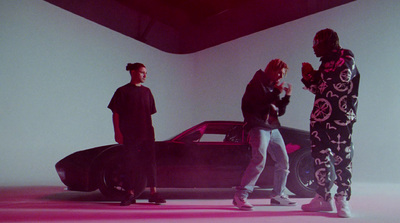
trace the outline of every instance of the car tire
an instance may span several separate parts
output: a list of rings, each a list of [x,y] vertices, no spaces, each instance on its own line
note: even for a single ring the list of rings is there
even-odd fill
[[[314,182],[314,161],[311,155],[311,149],[302,149],[297,151],[289,157],[290,161],[290,166],[289,168],[290,172],[287,179],[287,188],[293,193],[300,197],[315,197],[316,184]]]
[[[119,200],[126,196],[126,192],[123,188],[122,182],[124,181],[124,168],[121,161],[122,157],[119,155],[110,155],[112,156],[106,155],[99,166],[98,185],[100,192],[106,197],[110,199]],[[144,175],[140,174],[135,178],[134,188],[135,198],[139,197],[145,189],[146,185],[146,179]]]

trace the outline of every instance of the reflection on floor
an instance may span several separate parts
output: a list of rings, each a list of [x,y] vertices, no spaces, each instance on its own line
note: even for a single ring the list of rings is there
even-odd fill
[[[279,223],[292,222],[341,222],[345,221],[362,223],[379,222],[398,222],[400,215],[398,204],[400,197],[399,184],[375,184],[359,183],[353,185],[353,196],[351,200],[351,205],[354,217],[350,219],[338,219],[335,212],[321,213],[305,213],[300,210],[301,205],[309,202],[309,198],[290,197],[299,203],[293,207],[278,207],[269,205],[269,199],[265,199],[270,194],[270,190],[257,190],[250,196],[250,201],[255,207],[253,211],[239,211],[232,204],[233,189],[158,189],[167,200],[167,204],[157,205],[147,203],[148,192],[142,195],[137,204],[125,207],[119,206],[119,202],[104,199],[98,191],[88,193],[65,191],[63,187],[55,186],[5,187],[0,187],[0,222],[75,222],[79,221],[86,222],[144,222],[148,223],[157,222],[208,222],[227,222],[231,223],[238,222],[244,223],[261,222],[274,222]]]

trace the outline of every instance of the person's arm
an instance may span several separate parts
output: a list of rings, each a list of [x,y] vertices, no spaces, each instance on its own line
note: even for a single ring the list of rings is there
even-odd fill
[[[320,81],[320,75],[321,75],[319,71],[315,70],[314,69],[311,64],[307,63],[302,63],[302,78],[301,80],[305,87],[304,89],[308,90],[312,93],[314,94],[316,93],[315,90],[317,87]]]
[[[120,144],[123,144],[123,136],[120,130],[119,123],[119,114],[114,112],[112,118],[113,118],[113,122],[115,137],[115,141]]]
[[[288,83],[282,82],[282,83],[275,87],[276,88],[280,91],[285,91],[285,96],[282,98],[276,101],[275,104],[278,108],[278,116],[281,116],[285,114],[286,110],[286,106],[289,104],[290,98],[292,91],[292,85]]]

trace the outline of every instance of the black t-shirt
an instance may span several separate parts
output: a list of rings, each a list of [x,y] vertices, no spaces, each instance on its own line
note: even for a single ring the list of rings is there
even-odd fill
[[[112,98],[108,106],[108,108],[112,110],[113,113],[119,113],[119,123],[121,131],[125,140],[133,140],[137,141],[148,140],[154,140],[155,138],[154,129],[152,123],[151,115],[156,113],[155,101],[149,88],[142,86],[139,87],[129,83],[117,89]]]

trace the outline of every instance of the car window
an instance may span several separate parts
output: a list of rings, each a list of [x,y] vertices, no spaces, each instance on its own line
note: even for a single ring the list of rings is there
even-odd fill
[[[181,138],[181,141],[186,143],[197,142],[199,141],[202,136],[202,133],[200,131],[197,131],[193,132],[189,134],[188,134]]]
[[[239,124],[223,123],[205,123],[207,124],[200,125],[195,128],[188,131],[179,137],[179,141],[186,143],[210,142],[231,143],[241,143],[245,142],[245,137],[243,131],[243,126]]]
[[[244,141],[243,138],[244,138],[243,131],[243,127],[241,126],[232,126],[234,127],[230,128],[226,135],[224,139],[225,142],[230,142],[239,143]]]
[[[224,140],[226,136],[225,134],[203,134],[202,138],[201,136],[200,142],[224,142]]]
[[[239,143],[243,142],[243,127],[240,125],[215,124],[214,124],[210,125],[208,125],[199,141],[200,142],[216,142],[235,143]]]

